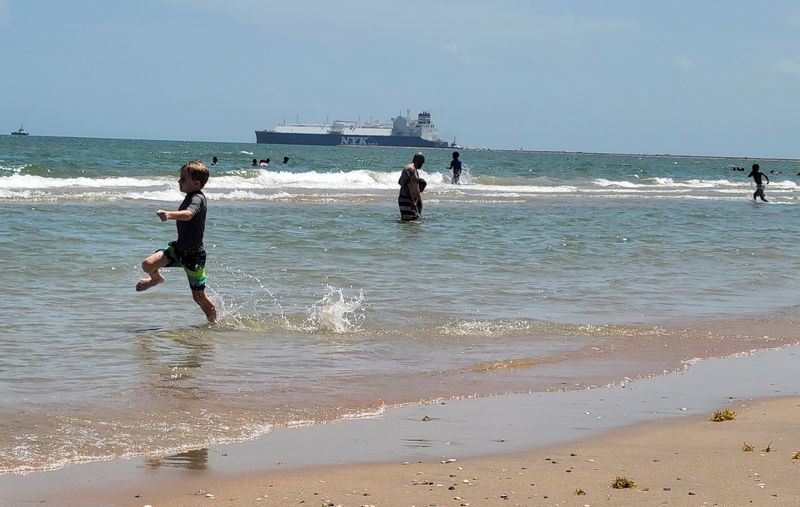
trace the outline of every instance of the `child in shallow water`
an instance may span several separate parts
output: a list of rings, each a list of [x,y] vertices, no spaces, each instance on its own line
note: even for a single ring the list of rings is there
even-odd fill
[[[166,267],[183,267],[188,279],[194,301],[199,305],[210,323],[216,322],[217,316],[216,307],[205,291],[206,276],[205,272],[206,254],[203,243],[207,206],[207,199],[202,190],[209,178],[209,170],[202,162],[195,161],[184,164],[181,168],[178,182],[180,191],[184,192],[186,196],[177,211],[167,211],[160,209],[155,212],[162,221],[176,220],[178,238],[149,256],[142,262],[142,269],[149,277],[138,280],[136,291],[144,291],[163,282],[164,278],[159,269]]]

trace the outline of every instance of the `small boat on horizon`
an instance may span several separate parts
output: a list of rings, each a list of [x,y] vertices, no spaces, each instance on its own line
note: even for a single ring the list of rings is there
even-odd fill
[[[29,132],[25,131],[22,124],[21,124],[19,129],[11,132],[11,135],[21,136],[25,136],[29,135]]]

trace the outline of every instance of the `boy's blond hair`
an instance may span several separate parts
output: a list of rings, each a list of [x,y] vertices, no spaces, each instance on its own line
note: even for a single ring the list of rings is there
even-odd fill
[[[201,182],[203,188],[208,180],[210,175],[210,171],[206,165],[200,161],[189,161],[181,167],[181,171],[186,170],[187,173],[193,180]]]

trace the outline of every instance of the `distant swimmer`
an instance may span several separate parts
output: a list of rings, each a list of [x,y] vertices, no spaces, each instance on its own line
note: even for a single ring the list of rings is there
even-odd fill
[[[453,172],[452,180],[451,180],[453,184],[460,184],[460,177],[462,169],[462,163],[459,158],[460,154],[456,150],[452,154],[452,160],[449,167]]]
[[[758,196],[763,202],[768,202],[764,194],[765,186],[762,181],[762,178],[766,180],[767,184],[769,183],[769,179],[767,175],[761,172],[760,173],[760,169],[759,164],[753,164],[752,169],[748,176],[753,178],[757,186],[757,189],[753,195],[754,202]]]
[[[285,164],[287,164],[289,160],[289,157],[288,156],[284,156],[283,159],[282,163]]]
[[[253,167],[257,167],[259,165],[258,160],[254,158],[253,160],[252,158],[252,165]]]
[[[217,164],[218,160],[219,159],[215,156],[213,156],[211,166],[215,166]]]
[[[269,165],[268,162],[269,159],[261,159],[260,161],[259,159],[258,166],[261,167],[266,167]]]
[[[402,171],[398,182],[400,188],[398,203],[402,221],[416,220],[420,218],[423,206],[421,196],[419,170],[425,162],[425,157],[420,151],[413,156],[412,163],[406,165]]]

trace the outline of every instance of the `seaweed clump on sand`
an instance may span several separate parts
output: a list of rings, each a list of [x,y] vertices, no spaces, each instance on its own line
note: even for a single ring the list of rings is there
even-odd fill
[[[800,451],[798,451],[793,455],[792,459],[795,460],[800,460]]]
[[[612,488],[616,489],[620,489],[635,488],[636,484],[633,480],[628,478],[624,476],[617,476],[612,484]]]
[[[743,452],[752,452],[754,449],[754,447],[746,442],[744,442],[742,449]]]
[[[709,419],[714,422],[719,422],[735,420],[736,416],[736,412],[727,408],[723,410],[718,410],[714,412],[714,414]]]
[[[579,488],[575,490],[574,495],[577,496],[582,496],[586,495],[586,492],[583,490]]]

